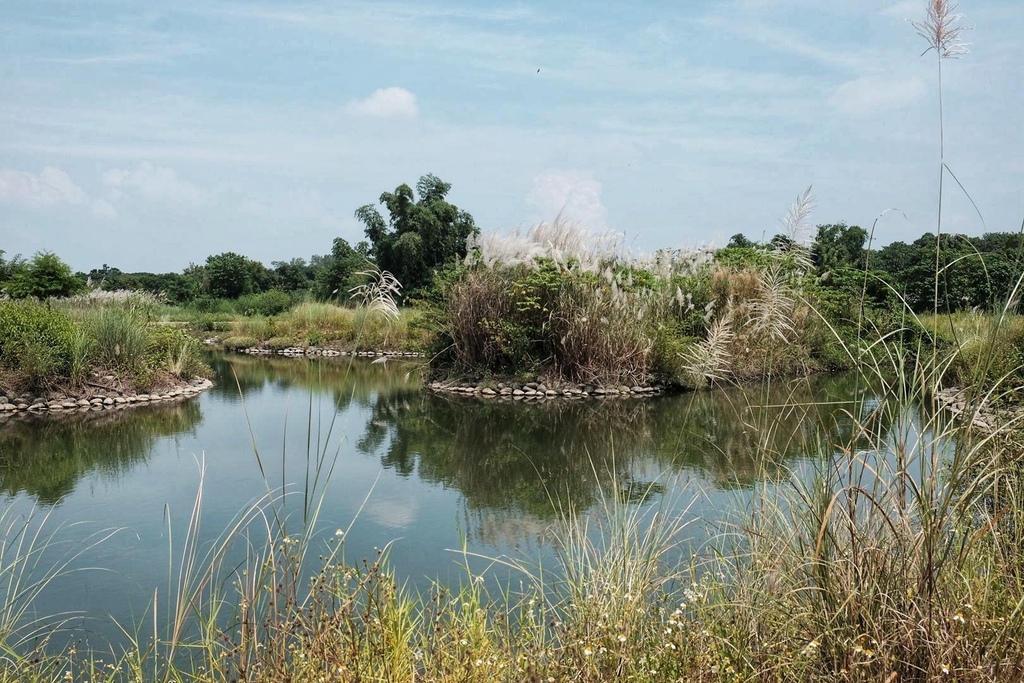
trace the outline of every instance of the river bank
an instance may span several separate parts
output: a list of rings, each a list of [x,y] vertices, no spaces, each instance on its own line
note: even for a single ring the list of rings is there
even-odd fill
[[[0,420],[24,414],[63,413],[116,410],[142,405],[183,400],[193,397],[213,386],[212,380],[205,378],[194,378],[190,380],[182,380],[169,375],[164,377],[148,391],[135,391],[124,386],[112,375],[105,375],[84,383],[78,391],[66,390],[42,393],[38,392],[23,392],[17,395],[0,395]]]

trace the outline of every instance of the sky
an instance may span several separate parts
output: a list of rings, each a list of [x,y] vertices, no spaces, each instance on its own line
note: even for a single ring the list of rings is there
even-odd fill
[[[354,210],[429,172],[452,184],[449,200],[471,213],[482,230],[517,231],[560,214],[597,232],[618,231],[632,250],[723,245],[737,232],[761,241],[779,232],[779,220],[805,188],[813,186],[816,222],[876,226],[877,244],[912,240],[936,227],[939,178],[938,60],[908,22],[924,19],[926,0],[669,0],[527,2],[343,0],[175,0],[0,0],[0,249],[11,255],[50,250],[83,272],[107,264],[129,271],[177,271],[229,250],[267,263],[329,252],[333,238],[364,239]],[[1024,210],[1024,4],[1019,0],[960,0],[969,54],[942,62],[946,163],[959,182],[945,178],[942,230],[972,234],[1021,230]]]

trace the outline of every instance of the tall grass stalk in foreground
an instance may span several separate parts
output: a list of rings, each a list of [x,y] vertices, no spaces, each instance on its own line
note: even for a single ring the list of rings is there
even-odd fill
[[[62,629],[65,621],[79,615],[69,613],[39,616],[36,612],[36,600],[57,579],[82,569],[74,568],[75,563],[90,550],[100,545],[115,534],[117,530],[104,530],[89,534],[73,548],[68,549],[68,542],[57,540],[59,529],[49,530],[47,523],[50,515],[33,510],[26,515],[19,514],[12,505],[7,505],[0,513],[0,651],[6,661],[17,660],[27,651],[46,643],[54,635]]]
[[[939,156],[938,201],[936,223],[936,243],[934,293],[934,312],[937,316],[939,309],[939,287],[941,268],[941,247],[943,194],[945,173],[948,169],[945,160],[945,137],[943,103],[942,70],[943,60],[959,58],[968,51],[967,46],[959,40],[965,28],[960,24],[963,18],[962,14],[957,13],[958,5],[952,0],[928,0],[926,20],[912,23],[916,31],[927,42],[928,47],[923,54],[934,51],[936,56],[939,130]],[[937,336],[938,332],[937,327],[932,333]]]

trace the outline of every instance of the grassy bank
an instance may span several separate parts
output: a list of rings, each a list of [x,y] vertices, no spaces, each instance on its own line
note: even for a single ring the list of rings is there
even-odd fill
[[[559,221],[536,226],[524,235],[487,235],[474,242],[467,263],[445,283],[434,313],[438,331],[436,374],[449,377],[519,376],[552,381],[632,386],[657,381],[694,388],[720,382],[795,376],[848,366],[850,359],[836,352],[834,334],[850,330],[857,309],[847,304],[848,292],[824,290],[813,270],[808,249],[793,238],[773,249],[665,250],[642,256],[630,256],[613,237],[590,234],[580,226]],[[806,231],[811,195],[805,194],[791,212],[788,229],[794,237]]]
[[[368,350],[421,351],[429,346],[429,335],[423,326],[422,314],[416,310],[407,308],[399,310],[391,317],[381,316],[365,307],[349,308],[322,302],[303,302],[283,313],[271,317],[256,316],[234,320],[223,326],[228,329],[218,332],[225,347],[232,350],[253,347],[260,347],[276,350],[291,347],[329,347],[347,350]]]
[[[14,393],[24,391],[43,393],[51,391],[80,392],[100,378],[109,377],[125,390],[142,390],[209,373],[202,361],[200,341],[183,329],[153,324],[155,301],[146,295],[131,294],[114,297],[81,297],[43,302],[27,301],[0,301],[0,389]]]
[[[8,655],[0,664],[0,680],[181,681],[608,681],[1017,681],[1023,673],[1024,575],[1018,554],[1024,526],[1020,505],[1022,444],[1010,433],[983,435],[929,407],[934,375],[916,375],[891,365],[892,349],[879,344],[869,358],[878,392],[851,410],[853,427],[835,431],[788,474],[777,471],[759,481],[748,507],[736,509],[700,548],[685,546],[689,526],[703,521],[605,495],[586,513],[566,513],[549,529],[558,562],[540,568],[528,555],[481,558],[455,552],[454,560],[466,564],[463,582],[418,594],[408,591],[388,560],[388,544],[373,558],[346,557],[346,530],[316,530],[317,491],[309,490],[306,521],[286,516],[286,504],[270,495],[248,508],[212,546],[196,542],[204,500],[201,492],[187,528],[175,530],[168,595],[161,586],[150,615],[160,614],[155,634],[147,619],[127,628],[125,643],[44,653],[31,648],[61,617],[39,620],[30,612],[31,598],[29,572],[47,535],[8,519],[0,632]],[[773,462],[774,427],[766,424],[749,428]],[[820,406],[792,404],[793,419]],[[329,470],[331,461],[313,453],[313,464]],[[575,508],[570,501],[551,501],[564,512]]]

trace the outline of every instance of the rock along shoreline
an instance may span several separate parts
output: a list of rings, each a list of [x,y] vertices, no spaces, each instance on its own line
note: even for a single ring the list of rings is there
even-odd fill
[[[476,383],[460,381],[426,381],[423,386],[432,393],[471,396],[486,399],[525,401],[539,401],[556,399],[611,398],[638,398],[649,397],[665,393],[666,387],[660,384],[625,386],[602,386],[594,384],[552,383],[507,380],[499,382]],[[295,358],[336,357],[389,358],[420,358],[426,355],[420,352],[380,350],[376,351],[354,351],[325,347],[304,347],[296,346],[282,349],[272,349],[264,347],[252,347],[234,350],[235,353],[258,356],[281,356]],[[208,346],[216,346],[219,340],[212,338],[203,341]]]
[[[543,382],[523,382],[511,381],[477,384],[469,382],[450,382],[435,381],[425,384],[428,390],[435,393],[464,395],[487,399],[522,401],[541,401],[559,399],[578,399],[643,398],[662,394],[665,390],[664,385],[604,386],[589,384],[547,384]]]
[[[955,417],[969,420],[971,427],[985,433],[990,433],[1004,430],[1011,427],[1019,429],[1021,416],[1024,411],[1024,406],[996,407],[991,406],[986,400],[978,401],[970,395],[966,389],[958,387],[941,389],[936,395],[936,403]]]
[[[86,393],[77,396],[67,395],[60,397],[43,397],[31,394],[24,394],[17,396],[0,395],[0,420],[18,415],[33,414],[63,414],[120,410],[143,405],[167,403],[185,400],[210,389],[213,385],[211,380],[204,378],[197,378],[158,392],[143,392],[128,394],[113,387],[105,388],[97,385]]]

